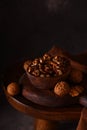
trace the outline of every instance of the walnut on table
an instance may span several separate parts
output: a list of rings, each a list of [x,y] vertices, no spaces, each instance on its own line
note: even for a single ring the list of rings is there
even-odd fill
[[[78,95],[80,94],[84,91],[84,87],[79,85],[75,85],[77,86],[72,87],[69,93],[72,97],[80,96]]]
[[[10,83],[7,87],[7,91],[9,95],[14,96],[18,94],[19,94],[20,90],[20,89],[19,85],[15,82]]]
[[[60,96],[64,96],[69,93],[70,89],[70,87],[68,83],[64,81],[61,81],[57,83],[54,88],[54,93]]]

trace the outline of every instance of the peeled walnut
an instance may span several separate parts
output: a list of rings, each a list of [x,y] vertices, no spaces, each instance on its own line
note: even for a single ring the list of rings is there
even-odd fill
[[[73,68],[70,74],[70,77],[69,77],[72,82],[76,83],[80,83],[83,79],[83,74],[80,70],[74,69]]]
[[[40,76],[40,71],[37,69],[33,71],[32,74],[33,75],[37,77],[38,76]]]
[[[72,97],[78,96],[80,94],[84,91],[84,88],[83,87],[78,85],[79,86],[76,86],[72,87],[69,93]]]
[[[32,63],[33,67],[34,66],[39,64],[39,59],[37,57]]]
[[[19,94],[20,90],[19,85],[15,82],[10,83],[7,87],[7,90],[8,94],[12,95],[10,96],[14,96],[18,94]]]
[[[31,63],[32,62],[28,60],[24,62],[24,66],[23,66],[26,71],[28,70],[29,66]]]
[[[71,70],[71,65],[69,59],[63,56],[57,56],[53,57],[52,61],[53,59],[53,68],[55,72],[58,76],[62,75]]]
[[[62,82],[58,82],[55,86],[54,89],[54,93],[55,93],[60,96],[63,96],[69,93],[70,89],[69,84],[67,82],[63,81],[60,81]]]
[[[46,60],[51,60],[51,56],[49,54],[45,53],[43,56],[43,59]]]

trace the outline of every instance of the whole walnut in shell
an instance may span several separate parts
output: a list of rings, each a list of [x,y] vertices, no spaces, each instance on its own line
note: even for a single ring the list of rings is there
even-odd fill
[[[77,86],[72,87],[69,93],[72,97],[80,96],[78,95],[80,94],[84,91],[84,87],[79,85],[75,85]]]
[[[7,87],[7,91],[9,95],[10,94],[12,96],[13,96],[17,95],[20,91],[19,85],[15,82],[10,83]]]
[[[60,96],[63,96],[69,93],[70,89],[69,84],[67,82],[63,81],[60,81],[62,82],[58,82],[55,86],[54,89],[54,93],[55,93]]]

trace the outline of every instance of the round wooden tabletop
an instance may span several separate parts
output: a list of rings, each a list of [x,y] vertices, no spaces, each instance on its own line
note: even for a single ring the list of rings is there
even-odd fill
[[[23,66],[24,61],[20,62],[19,62],[11,66],[8,70],[4,75],[3,84],[4,91],[7,99],[10,104],[16,109],[19,111],[20,111],[36,118],[47,120],[56,120],[54,121],[63,120],[76,120],[80,118],[81,111],[83,107],[80,105],[74,105],[67,107],[48,107],[39,105],[28,100],[21,95],[23,94],[20,94],[16,96],[10,96],[7,92],[6,88],[8,84],[15,81],[18,82],[19,79],[22,74],[24,73]]]

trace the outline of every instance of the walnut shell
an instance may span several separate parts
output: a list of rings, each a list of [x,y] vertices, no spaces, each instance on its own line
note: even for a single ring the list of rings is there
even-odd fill
[[[73,87],[72,87],[69,93],[72,97],[80,96],[78,95],[81,94],[84,90],[83,86],[77,85]]]
[[[13,96],[17,95],[20,91],[19,85],[15,82],[10,83],[7,87],[7,91],[9,95],[10,94],[12,96]]]
[[[69,84],[67,82],[63,81],[60,81],[62,82],[58,82],[55,86],[54,89],[54,93],[55,93],[60,96],[63,96],[69,93],[70,89]]]

